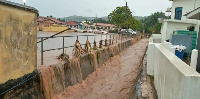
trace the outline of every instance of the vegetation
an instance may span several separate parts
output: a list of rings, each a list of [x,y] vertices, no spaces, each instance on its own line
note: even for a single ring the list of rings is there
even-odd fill
[[[93,20],[93,23],[108,23],[110,22],[102,18],[97,18]]]
[[[151,16],[146,17],[140,21],[143,23],[143,29],[144,29],[146,33],[160,33],[161,28],[162,24],[158,22],[158,18],[165,18],[165,16],[166,18],[165,13],[160,12],[156,12],[150,15]]]
[[[134,30],[141,30],[142,24],[141,22],[133,18],[135,17],[132,17],[132,13],[128,7],[124,6],[122,7],[117,7],[113,12],[108,15],[108,18],[110,22],[111,23],[121,28],[130,28]]]
[[[165,18],[165,14],[161,12],[156,12],[149,16],[145,17],[136,17],[138,16],[134,17],[136,18],[132,17],[132,13],[128,7],[124,6],[122,7],[118,7],[112,12],[108,15],[108,18],[110,22],[111,23],[119,27],[120,28],[130,28],[134,30],[141,31],[145,30],[145,33],[160,33],[161,28],[162,24],[158,22],[158,18]]]
[[[110,57],[114,57],[114,55],[112,54],[110,54]]]
[[[109,30],[109,33],[118,33],[118,29],[113,29],[115,30]]]

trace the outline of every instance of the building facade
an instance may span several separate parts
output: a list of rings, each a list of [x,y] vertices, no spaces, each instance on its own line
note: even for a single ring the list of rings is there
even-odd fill
[[[41,31],[57,32],[70,28],[76,28],[77,26],[77,24],[76,23],[72,21],[66,22],[62,22],[57,19],[54,17],[47,17],[39,16],[37,20],[38,26],[38,30]]]
[[[195,19],[188,19],[185,15],[193,10],[198,8],[199,6],[200,8],[200,0],[168,0],[174,2],[172,3],[171,14],[171,19],[165,19],[161,21],[162,23],[161,31],[162,39],[161,37],[161,42],[163,42],[167,40],[169,40],[171,33],[172,35],[174,31],[181,30],[187,30],[189,26],[194,26],[194,31],[197,31],[198,34],[199,30],[200,21]]]

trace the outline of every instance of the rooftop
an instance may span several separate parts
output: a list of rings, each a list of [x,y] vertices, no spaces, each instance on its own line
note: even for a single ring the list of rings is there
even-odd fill
[[[24,5],[12,2],[5,0],[0,0],[0,4],[9,6],[13,7],[24,10],[29,11],[36,13],[38,13],[38,10],[36,8]]]

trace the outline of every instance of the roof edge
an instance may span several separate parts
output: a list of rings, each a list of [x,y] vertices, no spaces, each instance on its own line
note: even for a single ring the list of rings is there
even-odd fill
[[[5,0],[0,0],[0,4],[5,5],[16,8],[28,11],[33,12],[38,14],[38,12],[39,12],[36,8],[24,5],[12,2]]]

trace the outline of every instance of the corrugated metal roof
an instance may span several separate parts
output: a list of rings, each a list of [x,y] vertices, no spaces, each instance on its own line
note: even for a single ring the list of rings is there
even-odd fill
[[[29,11],[36,13],[38,13],[38,10],[36,8],[24,5],[12,2],[5,0],[0,0],[0,4],[9,6],[17,8],[24,10]]]

